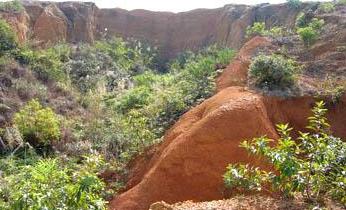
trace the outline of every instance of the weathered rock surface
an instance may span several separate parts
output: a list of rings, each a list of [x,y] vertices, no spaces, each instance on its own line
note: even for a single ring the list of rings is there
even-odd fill
[[[67,20],[65,16],[58,7],[54,4],[51,4],[44,8],[43,9],[42,13],[38,16],[35,22],[33,27],[34,35],[34,39],[36,39],[45,43],[58,43],[59,41],[63,42],[66,41],[67,33]]]
[[[16,13],[4,12],[0,13],[0,17],[7,21],[9,24],[17,34],[18,40],[18,41],[22,43],[26,41],[28,39],[29,27],[29,22],[30,18],[26,12],[24,11],[22,12]]]
[[[257,21],[265,21],[269,26],[276,25],[284,25],[287,27],[293,27],[295,18],[299,10],[290,9],[286,4],[273,5],[265,4],[256,6],[236,5],[226,5],[225,7],[216,9],[199,9],[187,12],[178,13],[160,12],[154,12],[143,10],[138,10],[130,11],[119,9],[99,9],[92,3],[70,2],[55,3],[53,2],[46,2],[24,1],[25,10],[28,20],[25,21],[17,20],[25,25],[28,30],[21,30],[19,35],[25,39],[34,38],[45,43],[56,43],[62,41],[67,41],[72,43],[81,42],[90,42],[108,36],[108,37],[116,35],[126,38],[132,37],[140,40],[144,40],[159,47],[163,58],[169,58],[185,50],[196,50],[211,44],[216,43],[235,48],[240,48],[244,42],[244,38],[246,27]],[[304,4],[303,9],[311,8],[311,4]]]

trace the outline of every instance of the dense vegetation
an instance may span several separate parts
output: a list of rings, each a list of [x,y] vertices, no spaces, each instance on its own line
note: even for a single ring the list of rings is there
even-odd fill
[[[155,67],[160,66],[157,62],[156,49],[135,40],[124,41],[118,38],[99,41],[93,44],[82,44],[75,46],[61,44],[45,49],[35,49],[27,45],[19,45],[7,22],[0,20],[0,50],[2,70],[1,74],[8,82],[7,93],[17,96],[8,101],[2,101],[0,105],[1,112],[9,112],[10,120],[0,129],[0,209],[105,209],[107,197],[121,186],[121,180],[117,180],[106,187],[101,175],[105,171],[110,170],[119,174],[126,174],[125,166],[132,157],[139,154],[146,148],[160,141],[166,130],[186,111],[212,95],[215,87],[214,80],[218,69],[224,68],[235,54],[233,50],[211,46],[198,53],[186,52],[170,62],[165,73]],[[104,160],[113,164],[105,164]]]
[[[19,0],[13,0],[11,1],[4,1],[0,2],[0,11],[9,12],[19,12],[23,10],[24,8]]]
[[[16,36],[14,32],[11,29],[11,28],[4,20],[0,19],[0,55],[4,55],[7,52],[16,48],[17,46]]]
[[[263,90],[286,90],[293,87],[295,83],[297,74],[299,71],[299,66],[294,60],[286,58],[281,55],[276,55],[274,54],[269,56],[265,55],[260,55],[255,58],[254,59],[249,68],[249,81],[259,88]]]
[[[273,147],[272,144],[273,140],[265,136],[253,139],[251,142],[246,141],[241,144],[250,154],[262,156],[272,164],[276,172],[269,172],[249,165],[237,164],[228,166],[227,171],[224,176],[224,181],[227,187],[240,190],[280,192],[285,196],[291,197],[300,192],[308,201],[312,202],[316,205],[320,205],[326,197],[331,197],[346,205],[346,143],[329,133],[329,125],[325,116],[327,111],[324,107],[324,102],[318,102],[312,111],[314,115],[309,118],[309,124],[307,128],[312,132],[299,132],[298,138],[293,138],[290,134],[292,130],[288,124],[281,124],[276,127],[280,137]]]
[[[251,37],[258,35],[260,36],[279,37],[284,35],[284,31],[283,28],[279,27],[276,26],[269,29],[266,28],[266,26],[265,22],[255,22],[252,26],[248,26],[246,31],[246,35],[248,38]]]

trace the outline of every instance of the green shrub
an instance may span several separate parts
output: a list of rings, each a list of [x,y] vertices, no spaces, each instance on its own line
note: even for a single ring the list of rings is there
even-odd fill
[[[141,42],[135,40],[131,40],[125,41],[120,38],[114,37],[108,40],[100,41],[96,42],[94,46],[97,51],[105,54],[109,56],[116,62],[118,67],[123,70],[128,71],[132,73],[138,73],[136,71],[138,67],[144,68],[144,69],[151,65],[153,60],[155,56],[155,49]]]
[[[296,25],[298,29],[297,30],[298,35],[299,35],[301,40],[303,41],[306,46],[309,46],[313,44],[317,39],[324,24],[324,20],[316,18],[313,18],[309,16],[307,18],[306,14],[302,13],[297,18]]]
[[[0,178],[0,209],[98,209],[96,210],[106,209],[106,203],[103,197],[105,190],[105,184],[98,178],[97,173],[104,163],[100,157],[94,155],[85,158],[82,164],[77,164],[72,161],[65,162],[58,159],[48,159],[36,160],[32,165],[16,164],[12,167],[5,169],[6,172],[12,170],[9,175]],[[6,164],[12,160],[6,159]],[[0,170],[4,169],[0,165]]]
[[[18,45],[17,43],[17,39],[16,35],[12,30],[12,29],[8,23],[4,20],[0,19],[0,54],[1,56],[10,51],[16,49]]]
[[[282,57],[284,56],[274,54],[269,56],[264,55],[260,55],[255,58],[251,64],[249,70],[249,77],[250,81],[254,83],[254,85],[262,89],[266,90],[283,89],[292,87],[295,83],[296,76],[298,69],[296,62],[293,60]]]
[[[151,130],[159,137],[163,135],[166,130],[176,122],[179,118],[187,109],[187,105],[184,100],[184,96],[182,91],[178,87],[174,88],[173,87],[168,90],[159,92],[155,95],[156,99],[146,107],[146,111],[148,114],[150,119],[153,119],[151,125]]]
[[[191,107],[201,102],[213,94],[215,87],[215,80],[216,70],[227,65],[235,54],[233,50],[229,49],[222,49],[212,46],[197,54],[186,56],[183,61],[176,61],[174,67],[167,73],[163,74],[150,71],[131,77],[133,87],[129,89],[107,94],[104,99],[106,107],[103,111],[91,111],[94,113],[101,113],[100,117],[95,117],[94,122],[89,124],[90,129],[85,129],[89,140],[98,139],[97,142],[103,142],[97,146],[111,152],[108,154],[114,154],[120,162],[126,162],[135,154],[142,151],[147,147],[159,141],[166,130],[175,123],[177,119]],[[107,108],[112,110],[105,116],[102,114],[107,112]]]
[[[121,86],[131,77],[147,71],[152,64],[154,54],[152,52],[148,46],[145,50],[139,42],[135,44],[123,41],[122,39],[114,38],[109,40],[96,42],[94,45],[84,45],[79,47],[79,51],[72,53],[72,59],[66,64],[65,68],[72,80],[82,92],[93,90],[101,84],[99,83],[105,83],[106,88],[109,92],[125,88]]]
[[[313,18],[309,24],[309,27],[311,27],[316,30],[318,31],[322,29],[320,28],[322,28],[324,24],[324,20],[323,19]]]
[[[304,42],[305,46],[310,46],[316,41],[318,37],[318,33],[313,27],[309,26],[308,27],[300,28],[297,31],[297,32],[300,37],[300,39]]]
[[[330,196],[346,205],[346,181],[345,177],[346,169],[346,143],[340,139],[329,135],[329,125],[325,116],[327,111],[324,107],[324,102],[318,102],[313,110],[313,116],[309,118],[309,125],[307,128],[312,131],[308,133],[299,132],[299,137],[295,139],[289,133],[293,130],[287,125],[278,125],[277,130],[280,136],[277,142],[274,146],[269,146],[275,141],[266,137],[254,138],[251,142],[244,141],[241,146],[245,148],[249,153],[262,156],[273,165],[275,172],[267,172],[247,165],[237,164],[228,166],[227,171],[224,175],[224,181],[227,187],[232,189],[256,191],[278,191],[287,196],[292,196],[296,193],[301,193],[307,200],[317,203]]]
[[[263,36],[275,37],[279,37],[283,35],[284,33],[283,28],[279,27],[276,26],[268,30],[266,29],[265,22],[255,22],[252,27],[248,26],[246,32],[246,37],[250,37],[258,35]]]
[[[326,96],[330,97],[332,102],[334,103],[338,103],[341,101],[343,94],[344,96],[346,85],[345,80],[341,80],[341,81],[334,76],[327,75],[322,82],[319,83],[318,86],[319,89],[318,96]]]
[[[37,100],[31,100],[17,113],[14,116],[14,124],[16,125],[23,136],[25,141],[29,142],[35,146],[45,145],[49,145],[53,141],[60,139],[60,123],[58,117],[51,108],[43,108]]]
[[[263,36],[265,33],[266,29],[265,22],[256,22],[252,25],[254,26],[248,26],[246,32],[246,37],[249,37],[258,35]]]
[[[80,51],[72,55],[72,59],[66,63],[65,67],[66,71],[69,75],[72,81],[80,91],[84,93],[90,90],[94,90],[101,81],[105,79],[105,74],[102,74],[101,70],[108,71],[114,71],[113,67],[109,65],[111,59],[107,56],[106,58],[102,53],[101,55],[93,52],[93,50],[88,46],[81,46]]]
[[[115,107],[115,108],[123,113],[125,113],[131,110],[132,109],[136,109],[141,108],[149,103],[152,92],[151,90],[144,86],[139,86],[128,91],[124,94],[121,96],[120,100],[116,102]]]
[[[60,54],[52,48],[48,49],[39,51],[35,51],[31,53],[29,51],[24,55],[28,56],[25,58],[28,59],[31,68],[37,75],[39,79],[45,82],[48,81],[57,81],[62,82],[67,80],[67,76],[63,68],[63,63],[61,59],[62,54]]]
[[[40,99],[38,100],[43,101],[47,99],[47,95],[48,95],[47,91],[47,87],[38,82],[31,82],[25,79],[24,79],[21,78],[14,81],[14,87],[19,97],[24,100],[27,100],[35,98]]]
[[[20,12],[24,10],[24,8],[20,1],[18,0],[10,0],[12,1],[0,2],[0,11],[9,12]]]
[[[300,28],[308,26],[309,22],[311,21],[312,17],[310,17],[310,15],[303,12],[301,12],[297,15],[296,19],[296,23],[295,24],[297,28]]]
[[[293,9],[297,9],[300,8],[301,4],[302,4],[300,0],[287,0],[287,3],[289,7]]]
[[[278,37],[283,36],[284,33],[283,28],[275,26],[275,27],[272,28],[267,32],[268,36],[274,37]]]
[[[331,2],[325,2],[320,4],[318,9],[320,9],[318,10],[324,13],[330,13],[334,11],[335,9],[335,7],[333,3]]]
[[[346,5],[346,0],[337,0],[336,3],[340,5]]]

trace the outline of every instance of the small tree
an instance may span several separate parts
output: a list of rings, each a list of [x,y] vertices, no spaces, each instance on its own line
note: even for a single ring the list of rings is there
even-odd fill
[[[287,0],[287,2],[290,8],[294,9],[298,9],[301,5],[301,1],[299,0]]]
[[[324,20],[323,19],[313,18],[309,24],[309,26],[318,31],[320,31],[322,28],[324,24]]]
[[[265,22],[256,22],[252,25],[254,26],[248,26],[246,32],[246,37],[255,36],[255,35],[259,35],[263,36],[265,32],[266,28],[265,30]]]
[[[311,46],[316,40],[318,36],[318,33],[313,27],[309,26],[308,27],[300,28],[299,28],[297,32],[301,39],[307,47]]]
[[[246,32],[246,36],[247,38],[258,35],[261,36],[275,37],[279,37],[283,35],[283,28],[279,27],[276,26],[269,29],[266,29],[266,25],[265,22],[256,22],[252,25],[254,26],[248,26]]]
[[[11,0],[13,1],[0,2],[0,11],[9,12],[20,12],[24,10],[24,8],[22,4],[19,0]]]
[[[0,20],[0,56],[5,54],[7,52],[13,50],[17,47],[17,41],[16,36],[7,22],[1,19]]]
[[[269,56],[265,55],[261,55],[257,56],[251,64],[249,70],[249,77],[250,81],[254,83],[259,88],[272,90],[275,89],[282,89],[289,88],[293,86],[295,82],[295,76],[298,70],[297,64],[294,60],[285,58],[283,56],[274,54]]]
[[[299,132],[299,137],[295,140],[290,134],[293,128],[289,128],[288,124],[277,126],[277,130],[280,136],[275,146],[270,146],[270,143],[275,141],[265,136],[248,141],[243,142],[240,146],[246,149],[249,153],[262,156],[268,160],[274,167],[275,173],[263,171],[257,168],[239,164],[231,165],[227,166],[227,171],[224,175],[224,181],[227,187],[233,189],[263,191],[280,191],[286,196],[291,196],[295,193],[300,193],[310,201],[319,202],[326,196],[330,196],[346,204],[346,143],[340,139],[329,135],[329,125],[325,116],[327,111],[324,107],[324,102],[318,102],[313,110],[313,116],[309,118],[309,124],[307,128],[312,131],[308,133]]]
[[[331,2],[325,2],[320,4],[318,9],[320,9],[318,10],[324,13],[330,13],[334,11],[335,9],[335,7],[333,3]]]
[[[49,145],[52,141],[60,139],[60,122],[57,116],[52,109],[48,108],[43,108],[39,102],[35,100],[32,100],[26,104],[19,112],[14,115],[14,123],[17,127],[23,136],[25,141],[29,142],[35,146]]]

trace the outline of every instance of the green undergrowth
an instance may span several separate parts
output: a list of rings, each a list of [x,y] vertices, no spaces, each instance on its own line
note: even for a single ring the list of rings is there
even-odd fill
[[[274,171],[267,171],[250,165],[238,164],[230,164],[224,176],[224,180],[226,187],[240,191],[259,191],[279,194],[287,198],[293,198],[296,194],[300,194],[308,202],[312,203],[315,209],[323,209],[324,203],[329,197],[345,205],[346,203],[346,143],[341,139],[333,136],[330,131],[330,126],[326,118],[327,110],[323,101],[316,103],[312,111],[313,115],[308,118],[308,132],[299,132],[296,138],[291,135],[293,129],[287,124],[281,124],[277,125],[277,131],[280,139],[276,140],[271,139],[266,136],[259,137],[249,141],[245,141],[240,145],[252,155],[259,156],[266,159],[273,167]]]
[[[38,49],[27,44],[19,44],[7,23],[4,21],[0,23],[0,64],[3,68],[0,75],[6,83],[6,96],[10,100],[3,100],[0,104],[0,111],[8,116],[0,129],[0,209],[106,209],[107,200],[121,187],[126,171],[126,164],[134,157],[140,154],[147,148],[161,141],[164,133],[187,111],[214,94],[216,72],[229,64],[236,52],[232,49],[210,46],[196,53],[188,52],[182,54],[165,65],[167,69],[158,69],[162,64],[158,62],[157,49],[144,42],[114,38],[98,41],[92,44],[81,44],[74,46],[63,43],[43,49]],[[114,180],[103,180],[102,172],[114,173],[119,177]]]

